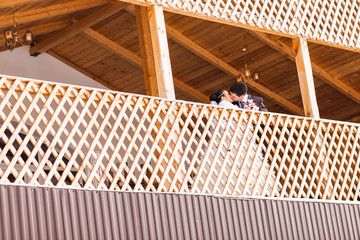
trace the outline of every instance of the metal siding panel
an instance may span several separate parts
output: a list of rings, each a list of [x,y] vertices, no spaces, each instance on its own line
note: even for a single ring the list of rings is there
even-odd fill
[[[143,234],[142,237],[145,238],[149,238],[150,235],[149,230],[148,224],[149,220],[148,216],[146,212],[147,207],[146,206],[144,194],[138,194],[138,203],[137,201],[138,206],[138,210],[140,218],[139,217],[140,225],[141,225],[143,230]],[[113,238],[116,239],[118,238]]]
[[[96,217],[94,214],[94,202],[95,198],[93,193],[92,195],[90,191],[83,193],[86,195],[84,196],[85,200],[86,212],[87,214],[86,219],[88,223],[87,225],[87,229],[89,233],[89,239],[97,239],[96,224]]]
[[[164,207],[165,207],[167,214],[168,220],[168,224],[167,228],[168,230],[164,236],[167,239],[175,239],[176,237],[176,215],[173,203],[174,199],[171,195],[165,195],[166,203]],[[151,227],[149,224],[149,229],[151,229]]]
[[[224,199],[218,198],[218,202],[217,200],[216,203],[218,207],[218,212],[219,218],[217,218],[218,222],[216,225],[216,226],[220,231],[221,229],[221,235],[223,239],[229,239],[228,218],[227,220],[224,203],[226,202],[222,200]]]
[[[186,205],[186,197],[185,195],[181,195],[179,196],[178,197],[179,203],[180,217],[181,221],[179,221],[177,225],[179,230],[181,230],[178,232],[180,232],[184,235],[183,238],[186,239],[191,239],[189,233],[188,228],[189,230],[189,223],[187,218],[186,215],[187,210]]]
[[[289,213],[289,217],[291,221],[290,225],[291,231],[291,238],[295,240],[296,239],[298,239],[298,226],[296,224],[296,218],[297,218],[295,214],[295,206],[293,205],[297,204],[293,202],[289,202],[289,207],[288,209]]]
[[[233,221],[234,231],[235,239],[239,239],[241,235],[241,229],[240,218],[238,214],[237,205],[237,201],[235,199],[231,199],[230,202],[230,212],[232,216]]]
[[[288,230],[288,225],[287,218],[285,210],[286,210],[286,206],[287,202],[282,202],[276,201],[276,206],[278,210],[279,215],[278,216],[280,224],[281,231],[282,235],[281,233],[282,238],[286,239],[290,239],[290,238]]]
[[[159,239],[164,239],[163,228],[163,221],[161,212],[166,210],[162,208],[162,206],[160,203],[160,195],[154,195],[150,198],[152,199],[152,204],[154,208],[154,217],[156,229],[156,238]]]
[[[294,215],[295,219],[294,223],[296,227],[296,234],[294,238],[295,239],[304,239],[303,230],[302,226],[303,226],[301,218],[300,209],[300,203],[298,202],[294,202],[293,206],[294,210]]]
[[[25,239],[30,239],[31,235],[28,222],[29,222],[29,212],[27,208],[27,198],[26,196],[27,190],[26,188],[22,188],[20,189],[19,190],[19,196],[18,194],[19,200],[18,205],[20,216],[20,222],[22,229],[23,232],[21,232],[21,239],[27,240]],[[0,232],[2,232],[1,229],[1,220],[0,223]]]
[[[255,207],[255,202],[251,201],[247,201],[249,213],[249,219],[251,230],[253,237],[251,238],[255,239],[259,239],[260,238],[259,233],[257,227],[258,226],[262,223],[258,221],[259,219],[256,214]]]
[[[97,239],[105,239],[104,232],[104,228],[102,216],[101,211],[101,201],[100,197],[101,195],[99,191],[95,191],[95,194],[93,194],[93,205],[92,203],[95,219],[96,235]]]
[[[114,239],[113,234],[112,236],[111,221],[110,219],[111,215],[109,211],[109,199],[111,196],[112,195],[101,190],[100,194],[101,208],[101,212],[104,228],[104,233],[105,239]]]
[[[307,209],[308,209],[309,229],[311,229],[312,239],[319,239],[319,228],[317,220],[316,211],[315,205],[311,203],[309,203]]]
[[[81,239],[81,225],[80,221],[77,221],[78,217],[79,214],[80,216],[80,207],[78,207],[78,203],[76,200],[80,199],[79,200],[79,204],[81,198],[76,197],[79,196],[76,191],[70,190],[71,194],[69,194],[69,199],[68,199],[70,207],[69,205],[69,207],[71,223],[71,226],[73,226],[73,233],[72,235],[73,239]]]
[[[320,214],[321,219],[321,223],[323,227],[323,231],[322,236],[323,239],[330,239],[329,231],[329,227],[328,222],[326,218],[326,205],[321,205],[317,206],[319,207],[318,213]]]
[[[261,235],[260,238],[261,239],[270,239],[270,230],[269,217],[267,212],[266,211],[266,201],[262,200],[258,202],[256,209],[257,218],[261,219],[262,225],[262,232],[261,230],[259,231]]]
[[[36,188],[34,188],[34,195],[35,193],[34,200],[35,204],[34,205],[36,209],[36,215],[34,220],[37,222],[36,227],[37,225],[37,230],[39,235],[39,239],[50,239],[50,235],[49,237],[47,234],[46,228],[45,228],[41,226],[46,226],[47,222],[46,221],[46,216],[44,210],[45,208],[46,210],[46,205],[47,203],[43,196],[44,191],[40,191]],[[40,202],[45,204],[42,206],[38,204]]]
[[[5,216],[4,217],[3,221],[4,225],[4,233],[5,239],[11,239],[13,238],[12,234],[12,230],[11,221],[8,220],[11,219],[11,210],[10,205],[11,201],[9,191],[10,193],[11,187],[6,187],[2,193],[1,194],[1,195],[3,199],[3,206],[1,211],[1,215]]]
[[[111,227],[113,239],[120,239],[119,224],[117,216],[116,201],[116,195],[114,192],[110,192],[112,193],[109,196],[108,203],[109,208],[110,220]]]
[[[289,205],[292,203],[288,201],[284,201],[282,202],[278,202],[278,207],[282,210],[283,214],[283,218],[282,218],[284,222],[283,226],[283,230],[286,234],[286,238],[291,239],[293,239],[291,228],[291,221],[289,211]]]
[[[274,226],[275,234],[274,239],[281,239],[282,233],[282,228],[281,223],[282,225],[281,217],[279,217],[279,213],[276,201],[271,201],[271,209],[273,216]]]
[[[251,227],[250,221],[250,215],[249,210],[248,201],[244,201],[241,205],[242,205],[243,215],[244,223],[246,231],[247,237],[249,239],[254,239],[253,234]]]
[[[355,232],[351,230],[354,229],[352,218],[351,211],[349,208],[351,208],[347,205],[345,205],[344,208],[345,208],[345,212],[344,212],[347,217],[347,223],[350,231],[348,231],[349,236],[350,238],[348,239],[355,239],[354,233]]]
[[[120,239],[128,240],[127,232],[127,228],[129,224],[127,224],[126,217],[125,209],[123,204],[124,200],[123,200],[126,195],[122,194],[120,196],[118,195],[115,197],[117,213],[118,221],[119,223]]]
[[[337,233],[335,226],[334,228],[335,221],[334,223],[334,214],[333,205],[327,205],[324,207],[328,210],[326,212],[328,224],[329,226],[330,237],[331,239],[335,239],[339,236],[336,236],[336,232]],[[335,219],[336,221],[336,218]]]
[[[352,228],[354,239],[359,239],[360,236],[359,231],[359,217],[358,219],[359,213],[359,206],[357,206],[353,209],[350,209],[349,212],[350,212],[350,216],[352,224]]]
[[[52,235],[56,240],[57,238],[64,239],[68,239],[73,238],[72,233],[73,228],[71,224],[70,209],[68,198],[70,194],[63,192],[67,190],[57,191],[49,189],[51,191],[47,191],[46,197],[49,199],[48,204],[47,214],[55,219],[53,221],[55,226],[60,225],[60,229],[64,229],[64,232],[59,231],[59,228],[53,227],[56,231],[50,230]]]
[[[125,220],[124,224],[128,227],[126,227],[127,235],[127,239],[135,239],[135,236],[136,235],[132,234],[135,230],[133,220],[131,214],[132,214],[131,207],[131,199],[130,194],[123,194],[123,198],[122,196],[123,201],[123,205],[125,216]],[[136,217],[140,217],[138,216],[133,216]],[[156,228],[155,226],[154,231]]]
[[[270,200],[265,202],[265,206],[266,206],[265,210],[267,214],[267,218],[269,219],[270,239],[276,239],[276,229],[274,216],[273,209],[273,202]]]
[[[311,228],[310,224],[311,224],[308,218],[308,214],[309,215],[307,210],[308,206],[308,204],[304,205],[305,204],[301,204],[301,209],[300,207],[302,224],[304,231],[304,235],[305,239],[309,239],[311,238],[310,233],[311,235]]]
[[[130,194],[131,202],[131,215],[134,216],[141,216],[139,211],[138,194]],[[133,219],[134,227],[134,231],[135,239],[144,239],[142,235],[142,228],[141,221],[141,217],[134,217]]]
[[[230,239],[236,239],[235,237],[235,233],[234,229],[235,229],[233,215],[229,213],[231,213],[231,205],[232,201],[231,200],[229,201],[223,201],[224,203],[224,212],[225,212],[228,214],[225,215],[227,219],[228,232],[229,238]]]
[[[200,209],[201,209],[200,203],[199,200],[200,198],[196,196],[194,196],[193,201],[193,206],[195,225],[195,239],[205,239],[204,236],[203,232],[203,228],[204,224],[202,224],[202,218]]]
[[[29,220],[28,224],[30,228],[31,235],[31,239],[40,239],[39,234],[38,236],[37,226],[38,222],[36,214],[36,206],[34,206],[38,203],[36,201],[35,203],[34,192],[33,188],[30,187],[26,188],[27,205],[27,209],[29,212]]]
[[[81,219],[81,221],[77,221],[79,224],[79,230],[77,231],[80,235],[80,239],[90,239],[88,228],[89,226],[88,220],[89,222],[88,215],[86,209],[86,200],[85,198],[86,194],[79,191],[74,191],[76,199],[74,202],[75,207],[73,208],[77,208],[77,217],[74,213],[74,217],[78,218],[76,219]]]
[[[188,223],[189,221],[189,226],[188,230],[189,230],[190,239],[197,239],[196,228],[196,220],[194,210],[194,203],[195,199],[186,195],[185,196],[186,202],[186,206],[187,212],[186,210],[187,218]]]
[[[221,239],[355,239],[359,239],[359,221],[360,205],[309,201],[264,199],[254,199],[184,194],[145,193],[102,191],[37,187],[28,187],[16,185],[0,186],[0,224],[1,236],[5,239],[80,239],[139,239]]]
[[[181,218],[180,201],[180,196],[178,195],[176,195],[173,200],[173,207],[175,219],[174,226],[175,226],[175,230],[173,234],[174,236],[175,237],[171,239],[184,239],[184,236],[182,231],[181,222]]]
[[[342,221],[338,223],[342,225],[338,229],[342,231],[342,236],[345,236],[345,239],[351,239],[349,233],[351,232],[349,231],[345,231],[343,230],[349,226],[347,215],[346,212],[346,205],[339,205],[339,213],[341,217]]]
[[[216,228],[216,223],[215,221],[219,218],[216,218],[216,211],[215,207],[213,203],[213,199],[210,197],[205,197],[205,211],[207,211],[208,217],[208,222],[210,238],[208,239],[219,239],[218,232]]]
[[[210,216],[208,215],[209,213],[206,209],[206,201],[207,197],[198,197],[199,206],[199,210],[201,214],[202,232],[204,239],[211,239],[210,232],[211,232],[209,228],[210,225],[208,221],[209,221]]]
[[[243,207],[244,204],[242,202],[238,201],[236,201],[236,207],[239,214],[239,220],[240,224],[239,224],[241,235],[241,239],[251,239],[248,236],[246,226],[246,222],[245,215]]]

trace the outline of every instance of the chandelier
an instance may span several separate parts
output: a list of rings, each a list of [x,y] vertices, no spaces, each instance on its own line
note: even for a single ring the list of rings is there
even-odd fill
[[[252,75],[249,67],[246,61],[246,54],[247,48],[246,46],[241,49],[244,53],[244,64],[245,62],[244,70],[244,74],[239,74],[243,76],[238,76],[237,81],[245,81],[243,82],[251,81],[255,82],[259,80],[259,74],[258,72],[254,72]],[[252,60],[250,57],[248,61],[250,61]]]
[[[34,40],[34,36],[32,32],[28,29],[20,39],[17,28],[17,23],[15,22],[15,18],[13,14],[13,25],[10,27],[9,27],[4,30],[5,46],[12,51],[19,44],[23,46],[26,45],[30,46],[33,42]]]

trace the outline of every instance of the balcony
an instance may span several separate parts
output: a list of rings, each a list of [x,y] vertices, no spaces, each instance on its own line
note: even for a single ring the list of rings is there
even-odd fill
[[[13,183],[27,185],[64,186],[89,189],[210,194],[294,198],[307,198],[357,201],[359,197],[360,124],[309,118],[281,114],[229,109],[202,104],[96,89],[1,76],[0,107],[1,121],[0,184]]]

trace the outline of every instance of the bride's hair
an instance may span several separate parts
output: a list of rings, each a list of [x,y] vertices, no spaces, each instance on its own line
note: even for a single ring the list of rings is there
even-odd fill
[[[221,99],[224,95],[225,94],[225,90],[223,89],[222,89],[218,91],[217,92],[210,95],[210,101],[214,101],[218,104],[220,103]]]

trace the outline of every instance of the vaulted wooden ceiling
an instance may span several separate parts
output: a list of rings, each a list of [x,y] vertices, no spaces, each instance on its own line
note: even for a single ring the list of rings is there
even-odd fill
[[[255,82],[247,82],[251,93],[264,97],[268,109],[273,112],[302,115],[302,101],[291,39],[181,15],[165,12],[165,17],[171,62],[177,99],[208,103],[208,96],[220,89],[228,89],[236,80],[236,76],[242,73],[246,62],[252,71],[259,71],[260,79]],[[1,31],[12,25],[15,16],[20,36],[28,28],[36,35],[35,44],[30,50],[32,56],[46,52],[111,89],[130,93],[145,94],[145,88],[134,5],[108,0],[14,0],[0,2],[0,25]],[[360,122],[360,54],[319,44],[309,43],[309,49],[312,62],[317,99],[321,118],[346,121]],[[0,51],[7,51],[4,44],[4,37],[0,36]]]

